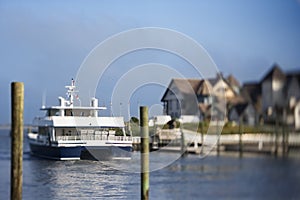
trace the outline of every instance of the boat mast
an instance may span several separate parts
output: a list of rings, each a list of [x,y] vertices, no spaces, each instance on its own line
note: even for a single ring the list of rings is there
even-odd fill
[[[66,86],[64,87],[68,89],[66,95],[67,93],[67,102],[68,106],[73,107],[74,99],[75,96],[78,99],[77,91],[75,91],[75,87],[76,88],[74,79],[72,77],[71,84],[70,86]]]

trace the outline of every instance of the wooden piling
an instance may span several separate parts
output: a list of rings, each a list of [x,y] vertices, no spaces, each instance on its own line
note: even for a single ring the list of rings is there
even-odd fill
[[[242,117],[239,117],[239,154],[241,158],[242,156],[243,152],[242,133],[243,135],[242,127],[243,129],[243,122]]]
[[[201,132],[201,149],[200,153],[202,156],[204,149],[204,136],[203,123],[205,122],[201,122],[200,125],[201,130],[200,128]]]
[[[141,142],[141,199],[145,200],[149,199],[149,136],[148,117],[148,107],[144,106],[140,106],[140,122]]]
[[[288,126],[286,124],[285,135],[285,150],[287,156],[289,152],[289,133],[290,131]]]
[[[22,200],[22,169],[23,147],[23,122],[24,100],[24,84],[20,82],[13,82],[11,85],[11,142],[11,191],[10,196],[12,200]]]
[[[184,133],[182,127],[182,122],[180,122],[180,126],[181,140],[181,157],[185,157],[186,156],[185,143]]]
[[[220,138],[222,133],[221,132],[218,136],[217,134],[218,139],[217,137],[217,156],[221,155],[220,154]],[[217,120],[216,133],[220,132],[219,131],[219,120]]]
[[[277,118],[277,114],[276,116],[275,123],[275,131],[274,129],[275,135],[275,140],[274,155],[277,156],[278,154],[278,135],[279,123]]]
[[[285,126],[283,122],[282,121],[281,133],[281,137],[282,135],[281,140],[281,144],[282,156],[285,156]]]
[[[287,156],[288,154],[288,141],[287,132],[289,132],[285,129],[289,128],[287,126],[286,120],[287,121],[286,117],[287,113],[285,112],[287,112],[285,108],[283,111],[282,127],[282,154],[283,156]]]

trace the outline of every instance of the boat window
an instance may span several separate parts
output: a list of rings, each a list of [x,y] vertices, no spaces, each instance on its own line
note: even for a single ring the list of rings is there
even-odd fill
[[[53,109],[49,110],[47,110],[46,116],[50,117],[51,116],[59,116],[59,110]]]
[[[47,127],[38,127],[38,131],[40,135],[48,135],[49,131],[49,128]]]
[[[70,109],[66,110],[65,111],[65,116],[74,116],[73,113],[74,112]]]
[[[55,128],[55,135],[58,136],[75,136],[79,135],[78,130],[77,132],[76,128],[69,128],[63,127],[65,128]]]

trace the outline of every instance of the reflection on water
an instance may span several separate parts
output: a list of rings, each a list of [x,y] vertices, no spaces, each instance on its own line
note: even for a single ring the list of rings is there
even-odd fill
[[[24,196],[24,198],[33,199],[31,198],[56,199],[67,198],[94,197],[112,197],[113,199],[127,197],[127,193],[126,184],[129,180],[130,176],[122,172],[114,170],[98,162],[92,161],[69,161],[65,162],[57,161],[35,160],[27,163],[26,168],[28,169],[27,173],[26,182],[32,184],[28,185],[24,184],[24,189],[32,190],[32,193],[27,193],[28,196]]]
[[[295,157],[291,158],[277,158],[269,156],[250,154],[244,154],[244,158],[239,158],[239,154],[226,154],[219,156],[209,156],[204,159],[200,159],[195,155],[190,155],[184,158],[180,159],[168,166],[156,171],[150,173],[150,198],[155,199],[256,199],[300,199],[300,193],[299,189],[300,181],[300,159]],[[38,159],[34,157],[30,156],[27,143],[25,143],[23,169],[24,173],[23,182],[23,199],[76,199],[80,198],[119,199],[140,199],[140,174],[117,170],[115,169],[133,169],[132,171],[138,172],[138,159],[111,162],[83,161],[55,161]],[[10,147],[8,135],[0,135],[0,199],[9,199],[10,159]],[[166,161],[174,159],[174,154],[170,153],[159,153],[151,160],[154,168],[159,166],[160,161]],[[134,157],[139,157],[139,153],[134,153]]]

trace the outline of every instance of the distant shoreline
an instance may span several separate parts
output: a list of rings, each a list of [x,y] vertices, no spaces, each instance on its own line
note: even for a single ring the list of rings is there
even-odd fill
[[[0,126],[0,130],[10,130],[11,129],[11,125],[9,124],[1,124]],[[25,124],[24,127],[24,129],[28,129],[29,128],[33,126],[29,124]]]

